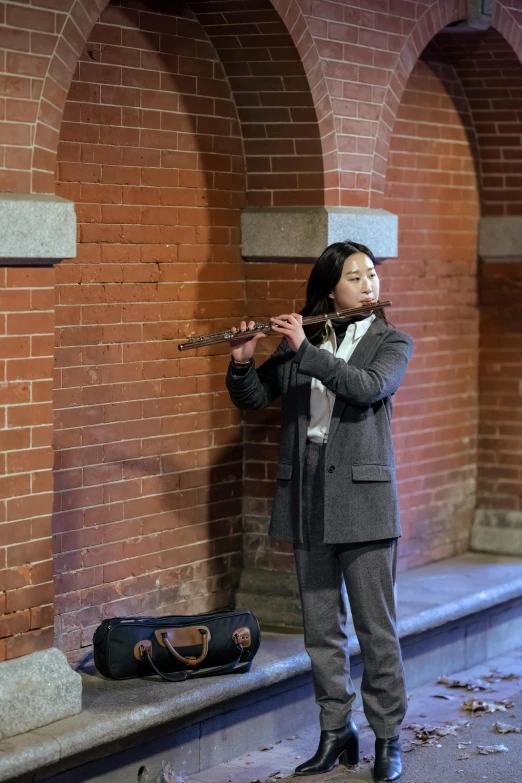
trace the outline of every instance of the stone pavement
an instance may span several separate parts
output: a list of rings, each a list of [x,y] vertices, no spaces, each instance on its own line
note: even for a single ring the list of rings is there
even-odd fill
[[[436,683],[413,690],[409,695],[408,710],[402,735],[404,772],[402,783],[522,783],[522,649],[453,675],[447,679],[478,684],[490,689],[470,691],[463,688],[450,688]],[[308,780],[312,783],[370,783],[373,746],[373,736],[361,710],[356,710],[353,715],[361,731],[361,762],[357,768],[336,767],[328,774],[306,778],[292,776],[293,768],[314,753],[319,732],[315,726],[294,736],[284,737],[270,745],[256,749],[232,761],[192,775],[185,783],[275,783],[280,779]],[[504,702],[495,713],[485,713],[479,709],[473,714],[461,708],[469,698],[490,704]],[[431,730],[450,726],[450,733],[444,736],[424,734],[432,743],[427,745],[414,744],[421,729]],[[521,728],[521,733],[498,733],[492,729],[497,722]],[[478,752],[478,746],[504,746],[509,750],[486,754]],[[514,675],[508,679],[500,679],[500,675]],[[477,683],[483,677],[491,678]]]

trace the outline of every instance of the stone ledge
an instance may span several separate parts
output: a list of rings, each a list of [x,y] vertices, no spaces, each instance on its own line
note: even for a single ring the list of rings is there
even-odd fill
[[[522,216],[487,216],[481,218],[479,222],[478,239],[478,253],[484,262],[502,262],[519,261],[522,257]]]
[[[5,740],[55,722],[80,712],[82,707],[82,686],[80,676],[71,669],[63,653],[54,647],[0,663],[0,740]]]
[[[487,552],[506,555],[522,556],[522,511],[495,509],[478,509],[475,514],[475,518],[472,528],[470,545],[472,550],[479,552]]]
[[[76,254],[76,218],[73,202],[57,196],[41,194],[28,194],[0,193],[0,266],[10,265],[27,266],[56,264],[65,258],[74,258]]]
[[[301,635],[270,634],[264,633],[262,646],[249,674],[219,677],[172,685],[152,680],[109,681],[90,674],[83,674],[84,690],[84,709],[80,714],[0,743],[0,781],[5,781],[61,761],[64,769],[75,764],[74,756],[91,751],[91,759],[98,752],[103,756],[112,743],[136,736],[140,732],[183,718],[197,720],[204,710],[226,711],[228,703],[235,698],[296,678],[310,671],[310,662],[304,650]],[[441,627],[450,622],[505,604],[522,597],[522,559],[498,557],[469,553],[462,556],[399,574],[399,634],[403,640]],[[352,632],[349,648],[351,657],[360,653],[357,641]]]
[[[381,209],[346,207],[319,207],[258,208],[248,208],[241,214],[242,256],[248,261],[291,262],[314,262],[331,242],[350,240],[367,245],[378,259],[398,256],[398,216]]]

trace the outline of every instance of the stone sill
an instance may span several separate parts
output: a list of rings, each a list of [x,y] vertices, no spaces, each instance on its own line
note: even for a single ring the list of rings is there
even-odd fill
[[[75,757],[88,751],[90,758],[110,754],[110,743],[126,739],[132,744],[132,739],[145,730],[182,720],[189,726],[192,716],[197,720],[203,711],[224,712],[228,702],[237,697],[276,685],[309,672],[311,667],[300,634],[264,633],[262,645],[250,673],[198,680],[189,683],[169,684],[152,679],[123,681],[111,681],[83,672],[84,706],[82,713],[55,723],[0,742],[0,782],[62,761],[63,769],[75,766]],[[522,596],[522,559],[473,553],[468,554],[400,573],[398,577],[399,611],[399,633],[402,639],[434,629],[461,618],[505,603]],[[356,655],[360,651],[355,635],[350,633],[350,656]]]
[[[0,266],[51,266],[66,258],[74,258],[76,254],[76,218],[73,202],[54,195],[34,194],[0,193]]]
[[[349,240],[361,243],[369,247],[376,257],[381,259],[396,257],[398,253],[398,217],[387,210],[357,207],[269,207],[265,208],[249,207],[241,213],[241,252],[245,261],[254,262],[261,261],[276,263],[313,263],[328,245],[334,242]]]
[[[522,216],[485,216],[480,218],[478,234],[478,254],[485,262],[502,261],[507,262],[520,256],[522,248]]]

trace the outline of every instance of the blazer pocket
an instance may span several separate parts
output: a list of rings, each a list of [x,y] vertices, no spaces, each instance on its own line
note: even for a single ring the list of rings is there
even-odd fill
[[[352,465],[352,481],[359,481],[387,482],[392,481],[394,472],[393,468],[387,465],[371,464],[362,464],[358,465]]]
[[[279,463],[277,469],[276,479],[290,480],[293,472],[293,465],[288,463]]]

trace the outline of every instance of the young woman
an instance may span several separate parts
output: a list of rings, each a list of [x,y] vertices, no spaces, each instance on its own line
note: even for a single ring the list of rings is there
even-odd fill
[[[308,279],[306,304],[300,314],[285,314],[272,319],[273,329],[284,337],[275,353],[257,369],[252,358],[261,333],[231,342],[231,359],[226,382],[233,403],[241,409],[263,408],[282,395],[281,441],[275,493],[269,535],[293,543],[303,613],[305,645],[311,660],[316,698],[320,711],[320,740],[316,755],[296,768],[296,775],[311,775],[329,771],[338,759],[349,766],[358,763],[358,733],[350,714],[355,695],[349,672],[343,578],[364,665],[361,689],[365,715],[376,736],[373,780],[379,783],[398,780],[402,774],[399,740],[400,728],[406,712],[406,697],[400,645],[397,637],[394,592],[398,538],[401,534],[390,424],[393,394],[398,390],[413,350],[412,337],[389,326],[382,310],[368,311],[350,321],[340,319],[303,327],[301,317],[363,306],[379,300],[379,281],[372,252],[356,242],[338,242],[329,246],[316,262]]]

